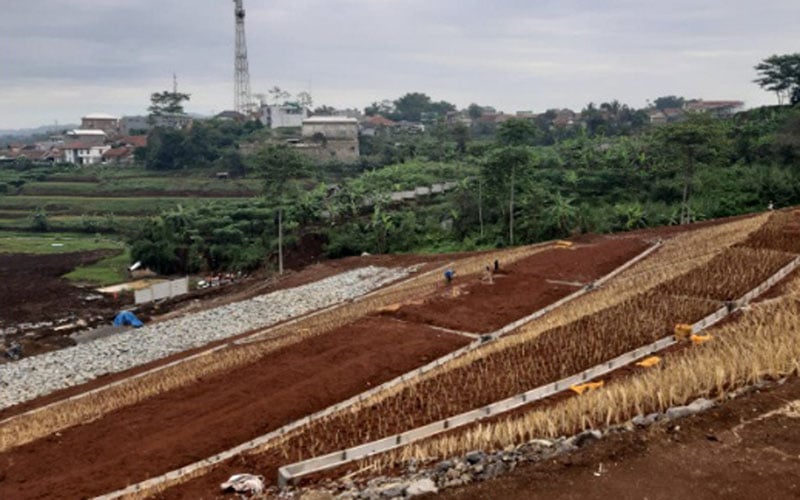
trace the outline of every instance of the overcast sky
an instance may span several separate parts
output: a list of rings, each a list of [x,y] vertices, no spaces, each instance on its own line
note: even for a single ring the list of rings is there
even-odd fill
[[[311,91],[315,104],[362,108],[372,102],[416,90],[463,107],[475,102],[509,112],[565,107],[578,110],[588,103],[616,99],[639,108],[657,96],[675,94],[691,98],[744,100],[749,107],[777,101],[753,83],[755,63],[772,54],[798,52],[799,0],[244,0],[252,91],[263,92],[276,85],[291,92]],[[0,128],[20,128],[55,123],[74,123],[87,113],[145,114],[150,93],[171,88],[173,71],[178,75],[179,89],[192,95],[187,111],[206,114],[233,108],[234,1],[230,0],[3,0],[0,39]]]

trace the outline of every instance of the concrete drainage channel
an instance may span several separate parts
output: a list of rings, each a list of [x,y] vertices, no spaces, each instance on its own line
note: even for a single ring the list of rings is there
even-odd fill
[[[588,381],[618,369],[640,359],[651,355],[677,343],[674,336],[670,335],[646,346],[641,347],[577,374],[477,409],[442,420],[405,432],[339,451],[281,467],[278,472],[278,485],[284,487],[294,480],[303,476],[341,466],[351,462],[389,451],[452,429],[470,424],[491,416],[495,416],[567,390],[571,386]],[[741,297],[730,307],[723,307],[692,325],[692,333],[697,333],[713,325],[756,298],[800,266],[800,256],[782,268],[761,284]]]
[[[144,496],[147,492],[166,484],[171,484],[183,478],[192,476],[207,468],[243,453],[255,450],[276,439],[296,429],[361,402],[382,391],[406,382],[426,373],[485,344],[489,340],[496,339],[516,329],[589,292],[650,255],[662,246],[663,242],[659,241],[636,256],[589,285],[529,315],[499,329],[469,344],[411,372],[404,374],[376,387],[296,421],[290,423],[269,433],[208,458],[108,494],[96,497],[99,500]],[[428,272],[431,273],[440,273],[443,268]]]

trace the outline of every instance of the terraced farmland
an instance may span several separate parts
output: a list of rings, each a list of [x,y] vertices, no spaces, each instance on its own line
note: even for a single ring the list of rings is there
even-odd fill
[[[247,332],[204,353],[170,358],[172,366],[153,365],[154,374],[119,380],[117,389],[93,383],[97,396],[82,394],[79,386],[71,390],[73,403],[50,397],[38,412],[35,399],[20,412],[5,412],[10,419],[0,422],[0,433],[10,439],[0,457],[6,476],[0,483],[0,496],[35,499],[56,491],[74,497],[101,495],[194,463],[192,472],[153,485],[146,491],[162,498],[212,497],[227,476],[244,470],[262,474],[272,484],[280,466],[384,437],[464,412],[568,376],[671,334],[678,323],[693,323],[744,294],[797,257],[788,237],[799,215],[786,212],[678,231],[649,231],[581,240],[568,249],[546,245],[464,256],[358,298],[267,328]],[[375,459],[371,466],[396,464],[408,457],[442,457],[470,446],[490,449],[498,443],[573,431],[599,421],[612,422],[659,401],[653,398],[622,401],[614,383],[606,390],[526,407],[505,420],[498,417],[483,423],[506,427],[485,435],[469,426]],[[495,331],[579,290],[571,301],[493,341],[481,342],[480,336]],[[641,260],[596,289],[591,284],[662,239],[667,240]],[[261,436],[269,436],[251,450],[213,464],[199,461]],[[678,401],[697,393],[703,384],[686,384],[686,390],[670,392],[663,401]],[[485,265],[499,259],[502,271],[490,283],[481,275]],[[687,356],[701,350],[677,349],[669,363],[700,363]],[[457,268],[457,280],[447,287],[440,276],[445,265]],[[52,428],[50,419],[75,411],[84,416]],[[23,443],[9,438],[22,432],[35,432],[34,425],[42,426],[36,439]],[[721,347],[709,350],[704,360],[726,360]],[[713,391],[743,379],[732,376],[714,383]],[[552,407],[561,417],[549,423],[541,415]],[[630,371],[618,377],[635,385],[639,371]],[[460,354],[445,362],[432,363],[436,358],[455,351]],[[353,397],[346,406],[322,410]],[[736,320],[725,325],[736,336]],[[293,426],[284,433],[270,434],[288,424]],[[524,428],[519,418],[534,418]],[[653,371],[653,378],[666,372]]]

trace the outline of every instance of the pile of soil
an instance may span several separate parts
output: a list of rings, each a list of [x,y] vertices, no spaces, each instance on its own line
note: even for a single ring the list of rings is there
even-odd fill
[[[6,329],[26,325],[15,332],[9,332],[0,338],[0,352],[5,347],[17,342],[22,348],[24,357],[34,355],[75,344],[67,335],[79,327],[57,331],[53,329],[59,326],[79,323],[85,327],[110,321],[116,312],[130,304],[130,297],[121,296],[116,299],[98,293],[93,290],[77,287],[62,276],[80,266],[90,264],[118,253],[114,250],[97,250],[93,251],[46,255],[16,254],[0,254],[0,274],[4,283],[0,287],[0,328]],[[4,356],[0,356],[0,362],[8,361]]]
[[[0,302],[4,307],[0,308],[0,326],[7,326],[27,322],[33,323],[47,321],[53,321],[71,315],[85,314],[92,311],[103,312],[113,304],[113,300],[85,300],[93,292],[77,288],[62,276],[77,267],[93,263],[110,256],[116,255],[119,251],[109,250],[92,251],[47,255],[15,254],[0,254],[0,275],[4,281],[0,289]]]

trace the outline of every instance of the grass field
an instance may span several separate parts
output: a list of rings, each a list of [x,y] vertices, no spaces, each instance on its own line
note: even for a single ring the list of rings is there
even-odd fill
[[[256,178],[238,179],[216,179],[214,169],[168,172],[156,172],[137,167],[94,166],[77,168],[54,166],[19,171],[12,168],[0,169],[0,253],[23,253],[46,254],[103,249],[118,250],[117,254],[89,266],[76,269],[65,277],[71,280],[104,285],[124,281],[125,269],[130,262],[130,254],[124,243],[98,234],[128,234],[140,219],[180,205],[187,208],[213,203],[239,202],[260,192],[264,181]],[[32,216],[39,209],[45,210],[50,233],[27,233],[33,226]]]
[[[122,196],[126,197],[135,196],[139,193],[151,196],[160,193],[186,192],[187,194],[196,193],[206,196],[249,196],[257,194],[262,184],[258,179],[226,180],[199,178],[140,177],[142,178],[124,178],[103,180],[98,182],[89,182],[81,181],[77,182],[53,181],[34,182],[26,183],[21,189],[21,196]]]
[[[171,208],[180,204],[186,207],[201,205],[214,201],[241,201],[241,198],[177,197],[92,197],[70,196],[5,196],[0,198],[0,210],[7,214],[17,212],[25,212],[25,217],[38,208],[44,208],[48,215],[65,215],[102,214],[112,213],[116,215],[144,215],[156,213],[161,210]]]
[[[217,179],[213,169],[167,172],[148,171],[140,167],[124,167],[96,166],[73,168],[57,166],[20,171],[10,168],[0,169],[0,229],[9,230],[27,229],[28,221],[34,210],[43,208],[51,220],[53,228],[59,231],[71,231],[92,232],[91,224],[82,224],[81,216],[101,216],[128,217],[154,214],[179,205],[191,207],[212,202],[234,201],[258,195],[263,187],[263,180],[257,178],[235,179]]]
[[[127,268],[130,264],[130,251],[126,249],[117,255],[99,261],[92,265],[79,267],[63,276],[69,280],[81,283],[88,283],[100,286],[105,286],[120,283],[125,281],[127,277]]]
[[[124,244],[115,240],[86,234],[53,232],[43,233],[4,232],[0,234],[0,253],[52,254],[103,249],[113,249],[120,250],[124,248]]]
[[[58,232],[38,233],[8,232],[0,232],[0,253],[51,254],[98,250],[114,250],[118,253],[90,265],[77,268],[65,276],[68,280],[102,286],[123,282],[126,278],[126,269],[130,262],[130,254],[124,243],[110,238],[100,237],[87,234]]]

